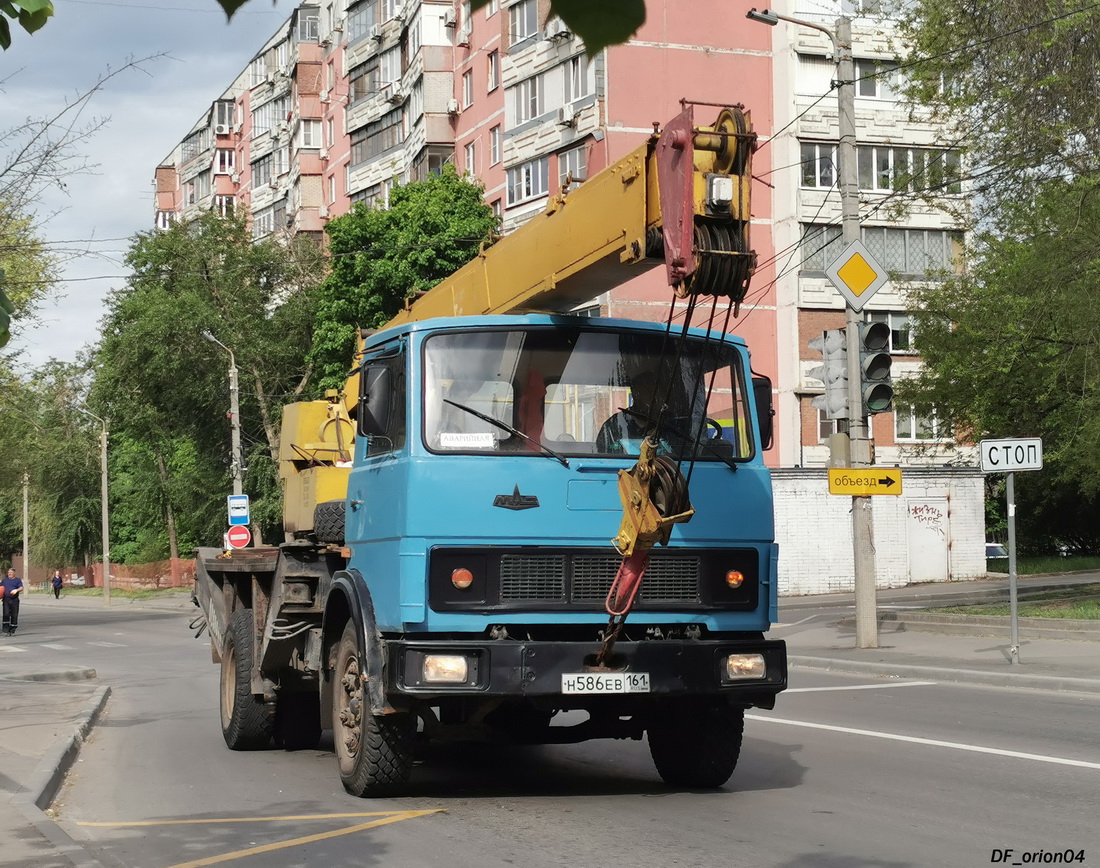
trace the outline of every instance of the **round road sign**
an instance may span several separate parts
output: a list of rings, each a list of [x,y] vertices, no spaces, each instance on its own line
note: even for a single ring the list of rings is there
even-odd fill
[[[251,535],[247,526],[239,525],[230,527],[226,535],[227,540],[230,546],[234,548],[243,548],[249,545],[251,539]]]

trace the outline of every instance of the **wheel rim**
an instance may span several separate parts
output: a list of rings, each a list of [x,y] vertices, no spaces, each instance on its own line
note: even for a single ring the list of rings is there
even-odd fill
[[[236,695],[236,658],[235,649],[230,642],[222,656],[221,701],[221,708],[223,729],[227,729],[231,725]]]
[[[341,672],[337,693],[336,731],[334,735],[337,749],[346,759],[355,760],[361,746],[363,708],[361,683],[357,656],[353,653],[348,656]]]

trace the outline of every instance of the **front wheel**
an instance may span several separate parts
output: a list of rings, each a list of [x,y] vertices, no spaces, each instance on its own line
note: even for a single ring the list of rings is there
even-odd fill
[[[407,713],[396,713],[377,716],[372,713],[361,675],[355,627],[349,620],[342,635],[337,651],[332,694],[332,715],[333,737],[341,781],[346,791],[357,797],[388,795],[394,793],[408,780],[412,763],[412,751],[415,734],[415,719]]]
[[[268,747],[272,736],[273,718],[271,706],[251,692],[251,674],[253,666],[254,632],[253,613],[251,609],[237,609],[230,617],[221,658],[221,675],[220,706],[223,737],[228,747],[233,750],[259,750]]]
[[[695,788],[717,788],[725,784],[735,769],[739,758],[744,728],[744,709],[711,703],[682,701],[669,703],[653,715],[648,727],[648,738],[651,755],[658,772],[664,781],[671,786]]]

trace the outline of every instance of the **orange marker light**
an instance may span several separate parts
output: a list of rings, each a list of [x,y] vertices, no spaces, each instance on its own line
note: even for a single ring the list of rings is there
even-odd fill
[[[725,576],[725,580],[728,586],[732,589],[740,588],[744,581],[744,576],[740,571],[734,570],[729,570]]]
[[[463,590],[467,589],[472,585],[474,578],[472,573],[469,569],[463,568],[458,568],[453,571],[451,577],[452,584],[456,589]]]

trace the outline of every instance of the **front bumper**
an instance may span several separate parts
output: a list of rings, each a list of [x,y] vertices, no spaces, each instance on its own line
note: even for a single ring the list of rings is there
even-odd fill
[[[386,688],[391,697],[399,695],[420,699],[441,699],[445,697],[489,698],[560,698],[557,707],[584,707],[593,696],[562,693],[562,675],[586,672],[600,646],[591,642],[501,640],[440,642],[395,639],[387,641]],[[599,694],[600,701],[611,701],[615,696],[643,702],[650,698],[723,696],[746,705],[773,706],[775,695],[787,687],[787,662],[785,642],[774,640],[649,640],[636,642],[620,641],[614,646],[614,670],[648,674],[650,687],[647,693]],[[462,655],[468,659],[468,675],[465,683],[441,685],[424,683],[421,664],[425,654]],[[765,658],[765,675],[759,679],[730,681],[723,676],[727,655],[759,652]]]

